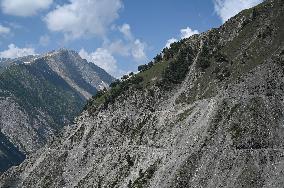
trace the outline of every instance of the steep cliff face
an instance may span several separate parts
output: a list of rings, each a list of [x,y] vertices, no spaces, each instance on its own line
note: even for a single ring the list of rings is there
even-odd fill
[[[49,138],[53,136],[56,132],[60,131],[63,126],[73,120],[74,116],[80,112],[89,96],[95,94],[98,89],[111,83],[113,79],[111,76],[101,69],[83,59],[76,53],[72,51],[61,49],[61,50],[53,52],[40,56],[30,56],[13,60],[5,60],[0,69],[0,133],[5,140],[9,141],[13,146],[10,152],[5,141],[0,143],[0,150],[3,154],[3,160],[0,161],[0,166],[4,166],[8,167],[12,164],[17,164],[23,160],[23,154],[31,153],[37,150],[45,144]],[[7,169],[1,167],[0,171]],[[1,148],[7,148],[2,150]]]
[[[150,68],[115,86],[108,92],[92,98],[85,110],[76,120],[75,124],[66,128],[60,138],[54,140],[51,144],[32,155],[18,167],[13,168],[1,176],[1,187],[196,187],[284,187],[284,128],[283,123],[284,97],[284,15],[284,4],[282,0],[270,0],[252,9],[244,11],[220,27],[199,35],[195,35],[172,45],[170,49],[165,49],[163,57]]]

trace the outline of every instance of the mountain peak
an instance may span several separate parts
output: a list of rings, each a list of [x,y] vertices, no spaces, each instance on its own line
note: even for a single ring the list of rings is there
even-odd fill
[[[4,170],[12,165],[16,165],[24,159],[24,154],[29,154],[40,148],[66,124],[72,121],[74,117],[81,111],[87,99],[88,99],[103,87],[107,87],[113,81],[113,77],[101,69],[86,62],[73,50],[62,49],[38,56],[28,56],[11,60],[5,60],[0,65],[0,147],[0,173]]]
[[[78,52],[74,50],[66,48],[61,48],[57,50],[59,51],[57,52],[66,53],[74,53],[78,54]]]
[[[76,56],[78,57],[79,55],[77,51],[65,48],[59,48],[61,49],[51,51],[46,53],[47,54],[43,54],[42,57],[49,56],[49,57],[54,56],[58,56],[69,55],[69,56],[71,55]]]

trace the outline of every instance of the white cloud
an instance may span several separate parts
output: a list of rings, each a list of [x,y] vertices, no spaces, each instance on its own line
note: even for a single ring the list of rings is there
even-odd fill
[[[122,56],[128,57],[132,57],[136,62],[142,62],[146,60],[147,59],[146,52],[147,44],[134,36],[131,30],[131,28],[129,24],[124,24],[120,26],[114,28],[116,29],[122,33],[124,37],[124,41],[123,39],[116,40],[113,42],[107,42],[105,43],[103,48],[107,49],[111,54],[116,54]]]
[[[127,72],[120,69],[114,55],[118,55],[126,57],[131,58],[135,61],[140,62],[145,61],[147,58],[145,51],[147,47],[147,44],[143,42],[139,39],[134,36],[132,32],[129,24],[124,24],[121,26],[113,26],[113,31],[118,31],[123,34],[123,38],[114,41],[110,41],[106,40],[102,47],[97,49],[93,52],[88,52],[83,49],[81,49],[79,53],[82,58],[86,59],[90,62],[92,62],[105,70],[110,74],[116,77],[119,77]]]
[[[0,37],[2,35],[6,35],[10,33],[11,31],[12,30],[8,27],[6,27],[0,24]]]
[[[48,35],[44,35],[42,36],[41,36],[39,40],[39,44],[42,46],[47,46],[50,42],[50,37]]]
[[[188,27],[184,29],[181,29],[180,31],[181,35],[181,39],[188,38],[193,35],[195,34],[199,34],[198,30],[192,30],[192,29]]]
[[[130,26],[129,24],[124,24],[118,28],[120,32],[124,34],[124,35],[127,40],[133,40],[133,37]]]
[[[131,53],[133,57],[136,61],[144,61],[148,58],[147,57],[145,53],[146,44],[141,42],[139,39],[136,39],[133,44],[132,48]]]
[[[111,53],[116,54],[123,56],[129,56],[131,55],[130,52],[131,47],[129,45],[125,44],[125,42],[121,40],[117,40],[109,44],[106,44],[105,46]]]
[[[175,38],[172,38],[168,40],[165,46],[165,47],[170,48],[170,45],[173,43],[179,41]]]
[[[15,44],[10,44],[8,47],[8,49],[1,52],[0,53],[0,57],[3,58],[15,58],[31,55],[35,55],[36,53],[35,54],[35,49],[31,48],[20,48],[14,45]]]
[[[117,75],[119,71],[118,72],[117,62],[116,60],[108,50],[103,48],[99,48],[94,52],[89,53],[82,49],[80,50],[79,54],[82,58],[87,60],[88,61],[93,63],[102,68],[110,74],[113,75]]]
[[[180,30],[180,39],[188,38],[193,35],[195,34],[199,34],[199,31],[198,30],[194,30],[188,27],[185,28]],[[176,38],[170,38],[172,39],[168,39],[165,46],[166,49],[166,47],[169,48],[171,44],[178,41],[178,39]]]
[[[119,17],[118,12],[123,6],[120,0],[70,0],[70,2],[61,6],[57,6],[56,9],[48,13],[44,20],[46,23],[49,30],[59,32],[63,32],[67,40],[79,38],[88,35],[104,36],[106,34],[108,27],[113,21]]]
[[[40,10],[47,9],[53,2],[53,0],[2,0],[1,3],[1,8],[3,12],[3,13],[16,16],[30,16],[34,15]]]
[[[131,30],[131,28],[129,24],[122,24],[124,25],[118,27],[118,30],[124,35],[125,41],[119,40],[112,43],[107,46],[109,47],[107,47],[111,52],[116,53],[123,56],[132,56],[132,57],[135,61],[140,62],[145,61],[147,58],[145,50],[146,50],[147,46],[147,44],[134,36]]]
[[[245,9],[251,8],[252,7],[262,2],[262,0],[213,0],[215,9],[216,12],[221,19],[223,23],[233,16]]]

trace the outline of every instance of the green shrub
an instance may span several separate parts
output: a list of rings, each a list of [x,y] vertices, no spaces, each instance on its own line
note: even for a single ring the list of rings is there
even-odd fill
[[[174,60],[169,62],[169,65],[164,72],[163,76],[164,82],[168,83],[177,84],[181,83],[183,81],[187,74],[189,69],[189,67],[192,63],[193,60],[191,55],[193,51],[189,46],[188,48],[182,49],[177,56],[178,57]]]
[[[210,61],[208,59],[204,58],[201,57],[198,62],[197,65],[200,69],[201,68],[202,71],[206,71],[204,70],[207,69],[210,65]]]
[[[120,84],[121,81],[118,79],[115,80],[115,81],[110,84],[111,89],[112,88],[115,87]]]
[[[141,72],[148,70],[148,65],[144,64],[146,65],[142,65],[138,66],[138,71]]]

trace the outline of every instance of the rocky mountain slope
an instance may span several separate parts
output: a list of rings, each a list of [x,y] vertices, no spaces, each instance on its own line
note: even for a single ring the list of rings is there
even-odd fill
[[[29,56],[12,60],[7,59],[3,61],[0,70],[0,166],[0,171],[4,170],[13,164],[17,164],[24,159],[24,154],[35,152],[46,143],[48,139],[58,132],[65,124],[70,122],[82,109],[87,99],[103,87],[107,87],[114,79],[103,70],[93,64],[81,59],[76,52],[64,49],[48,53],[41,56]]]
[[[75,124],[66,128],[60,138],[56,139],[49,145],[32,155],[18,167],[13,168],[1,176],[1,187],[154,187],[254,187],[279,188],[284,187],[284,128],[283,124],[284,100],[284,0],[269,0],[256,7],[242,12],[228,21],[223,26],[172,44],[170,49],[163,49],[163,56],[157,56],[155,62],[148,65],[142,72],[119,83],[112,84],[112,89],[107,92],[94,96],[89,102],[84,111],[76,120]]]

